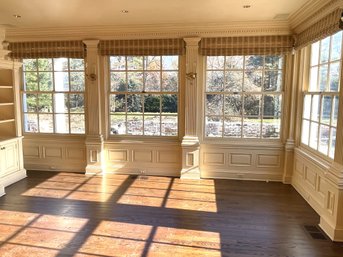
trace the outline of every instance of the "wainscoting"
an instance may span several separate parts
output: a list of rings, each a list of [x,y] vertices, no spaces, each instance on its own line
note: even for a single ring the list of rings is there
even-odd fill
[[[257,180],[278,181],[282,181],[283,173],[284,153],[284,149],[283,145],[261,146],[228,145],[211,144],[202,144],[201,147],[200,160],[201,176],[204,178],[222,178],[246,180]]]
[[[125,142],[109,142],[105,143],[105,149],[106,169],[107,173],[134,174],[158,175],[167,176],[172,176],[179,177],[181,169],[181,147],[179,142],[154,142],[132,141]]]
[[[52,136],[44,138],[40,137],[38,138],[30,137],[24,138],[24,156],[25,168],[29,170],[45,170],[68,171],[75,171],[77,172],[84,171],[86,166],[86,150],[84,141],[85,141],[83,137],[77,138],[65,138],[57,136]]]
[[[292,184],[295,188],[311,206],[320,216],[320,227],[329,235],[331,239],[335,239],[337,241],[343,241],[343,223],[342,219],[343,207],[342,192],[338,186],[336,174],[335,168],[328,162],[326,162],[309,154],[302,149],[298,148],[295,151],[294,171],[292,179]]]

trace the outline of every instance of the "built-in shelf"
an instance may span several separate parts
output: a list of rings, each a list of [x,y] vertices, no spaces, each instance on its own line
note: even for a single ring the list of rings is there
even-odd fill
[[[14,119],[6,119],[4,120],[0,120],[0,124],[5,123],[13,122],[16,120]]]
[[[14,105],[13,101],[12,103],[0,103],[0,106],[9,106]]]
[[[12,86],[8,86],[0,85],[0,89],[12,89],[13,87]]]

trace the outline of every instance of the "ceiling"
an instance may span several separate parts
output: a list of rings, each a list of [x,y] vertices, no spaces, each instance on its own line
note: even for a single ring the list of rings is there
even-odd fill
[[[275,20],[275,16],[279,15],[278,20],[287,20],[288,15],[294,13],[309,0],[32,0],[28,1],[18,0],[0,0],[0,25],[10,28],[41,28],[54,27],[58,28],[69,27],[111,25],[113,26],[155,24],[153,25],[172,24],[194,24],[217,23],[227,23],[235,21],[268,21]],[[243,5],[251,5],[251,8],[243,8]],[[22,18],[15,18],[14,15],[20,15]],[[122,10],[128,10],[128,13],[122,13]]]

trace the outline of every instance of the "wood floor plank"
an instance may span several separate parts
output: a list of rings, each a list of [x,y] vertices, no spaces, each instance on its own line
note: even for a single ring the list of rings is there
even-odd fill
[[[275,183],[223,180],[183,180],[165,177],[150,177],[145,180],[124,175],[91,176],[75,173],[32,172],[27,172],[29,177],[5,189],[7,194],[0,199],[0,256],[120,256],[229,256],[246,257],[250,256],[301,257],[343,257],[343,244],[334,243],[329,240],[315,240],[304,230],[304,225],[317,225],[320,218],[291,186]]]

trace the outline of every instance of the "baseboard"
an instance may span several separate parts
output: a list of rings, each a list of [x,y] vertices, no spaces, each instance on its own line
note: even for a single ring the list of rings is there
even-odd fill
[[[282,176],[282,174],[262,173],[258,173],[243,171],[245,172],[239,171],[216,171],[208,170],[205,172],[201,172],[201,178],[212,179],[227,179],[240,180],[261,181],[270,181],[281,182],[283,181]]]
[[[162,168],[145,167],[143,170],[142,168],[143,174],[139,169],[135,168],[120,168],[114,169],[116,168],[110,168],[106,169],[106,174],[114,174],[141,175],[161,176],[172,177],[180,177],[180,170],[177,170],[173,168]]]
[[[322,217],[320,217],[320,223],[319,225],[322,230],[327,234],[332,241],[339,242],[343,242],[343,228],[338,228],[340,229],[335,228],[331,225]]]

